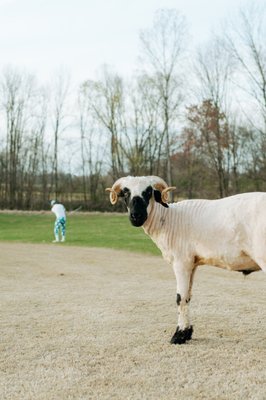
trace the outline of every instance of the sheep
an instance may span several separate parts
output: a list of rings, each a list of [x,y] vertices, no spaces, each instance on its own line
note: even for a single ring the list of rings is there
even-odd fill
[[[176,279],[177,288],[176,301],[178,309],[178,322],[176,330],[171,339],[171,344],[183,344],[192,338],[193,329],[189,317],[189,304],[191,296],[194,274],[199,265],[210,265],[247,274],[259,270],[266,272],[266,193],[258,192],[240,194],[216,200],[184,200],[168,204],[168,193],[176,187],[169,187],[163,179],[155,176],[134,177],[129,176],[118,179],[109,189],[111,204],[115,205],[119,198],[123,198],[127,207],[131,224],[136,227],[142,227],[160,249],[165,260],[172,264]]]

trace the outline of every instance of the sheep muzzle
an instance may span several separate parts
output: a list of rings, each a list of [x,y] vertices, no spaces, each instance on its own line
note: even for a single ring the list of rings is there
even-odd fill
[[[129,205],[129,218],[132,225],[138,227],[142,226],[147,219],[148,215],[147,210],[147,206],[144,200],[140,196],[136,196],[134,197],[133,197]]]

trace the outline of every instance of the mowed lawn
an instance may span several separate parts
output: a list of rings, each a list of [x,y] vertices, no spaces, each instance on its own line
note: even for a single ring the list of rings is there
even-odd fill
[[[94,247],[102,247],[114,249],[120,249],[158,255],[159,251],[148,236],[144,232],[142,228],[132,227],[126,215],[103,213],[80,213],[78,214],[68,214],[67,219],[67,241],[64,243],[56,244],[61,246],[70,245]],[[54,238],[53,235],[54,218],[53,214],[45,213],[36,213],[21,212],[17,213],[0,213],[0,241],[6,241],[30,243],[51,243]]]

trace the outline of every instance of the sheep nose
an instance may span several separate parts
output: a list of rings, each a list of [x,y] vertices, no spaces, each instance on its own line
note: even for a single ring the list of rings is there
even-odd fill
[[[130,215],[130,220],[133,226],[139,227],[143,225],[143,224],[147,218],[147,213],[135,212],[131,212]]]
[[[130,213],[130,217],[132,220],[136,220],[135,221],[140,219],[142,215],[139,213],[133,212],[135,213]]]

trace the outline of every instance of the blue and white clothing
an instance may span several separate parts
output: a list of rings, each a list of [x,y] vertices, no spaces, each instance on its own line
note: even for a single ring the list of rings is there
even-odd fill
[[[52,208],[51,210],[56,216],[56,218],[54,226],[54,230],[55,240],[58,241],[59,241],[59,234],[61,230],[61,241],[65,241],[66,227],[66,212],[65,207],[61,204],[55,203]]]

